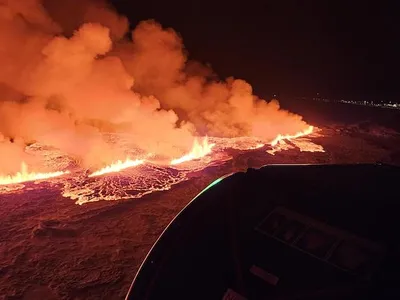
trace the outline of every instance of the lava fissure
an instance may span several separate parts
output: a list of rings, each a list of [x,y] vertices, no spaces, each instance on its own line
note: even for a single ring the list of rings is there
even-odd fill
[[[0,22],[0,36],[2,44],[0,82],[0,185],[14,185],[29,181],[50,180],[60,176],[67,182],[72,179],[67,174],[72,171],[90,170],[91,182],[101,182],[111,176],[138,172],[146,169],[148,164],[158,164],[164,168],[171,167],[183,173],[201,169],[215,161],[228,159],[223,149],[255,150],[271,145],[274,153],[286,147],[297,147],[302,151],[323,151],[322,147],[312,146],[309,141],[299,141],[289,146],[284,142],[304,137],[313,132],[313,128],[299,116],[281,108],[276,98],[266,101],[253,93],[252,85],[241,79],[216,77],[210,67],[197,62],[189,61],[181,36],[171,28],[164,28],[154,20],[141,21],[131,32],[127,18],[118,14],[111,6],[101,5],[94,0],[78,1],[74,7],[66,0],[57,1],[57,5],[49,9],[50,1],[32,0],[28,1],[7,1],[1,5]],[[95,195],[95,199],[129,197],[115,189]],[[68,23],[64,11],[70,11],[69,7],[78,8],[72,22]],[[136,174],[137,178],[145,178],[146,174]],[[87,193],[92,187],[81,188]],[[88,202],[94,199],[87,195]]]
[[[69,174],[69,171],[57,171],[53,172],[43,173],[32,172],[28,171],[28,167],[26,163],[22,161],[20,171],[13,175],[1,176],[0,177],[0,185],[6,185],[15,184],[32,181],[46,180],[52,178],[61,176],[67,174]]]

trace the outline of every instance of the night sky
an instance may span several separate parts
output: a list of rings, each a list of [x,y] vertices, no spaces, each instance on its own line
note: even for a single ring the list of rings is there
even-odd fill
[[[378,1],[374,4],[356,1],[220,1],[188,1],[184,4],[171,1],[150,1],[114,0],[113,3],[117,10],[128,17],[133,28],[140,20],[154,19],[166,27],[171,27],[180,33],[191,58],[209,64],[222,77],[233,76],[244,79],[253,85],[255,92],[263,97],[268,97],[273,93],[278,93],[282,96],[311,96],[318,92],[328,97],[364,100],[396,100],[400,102],[400,95],[397,83],[399,79],[400,23],[397,15],[400,9],[396,1]]]

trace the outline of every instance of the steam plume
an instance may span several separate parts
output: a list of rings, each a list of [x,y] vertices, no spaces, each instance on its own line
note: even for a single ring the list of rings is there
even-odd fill
[[[18,169],[21,161],[28,159],[23,149],[27,144],[36,142],[57,148],[75,158],[85,167],[96,167],[116,159],[121,159],[121,152],[105,140],[102,133],[107,132],[128,133],[137,146],[147,152],[173,157],[190,148],[195,135],[232,136],[256,136],[271,140],[279,134],[291,134],[304,129],[307,125],[300,117],[280,109],[277,101],[266,102],[253,95],[251,86],[243,80],[229,78],[225,81],[211,80],[212,71],[198,63],[188,61],[180,35],[171,29],[165,29],[154,21],[142,21],[131,34],[131,39],[127,38],[128,23],[126,18],[119,15],[103,1],[0,0],[0,62],[2,66],[0,73],[0,174]]]

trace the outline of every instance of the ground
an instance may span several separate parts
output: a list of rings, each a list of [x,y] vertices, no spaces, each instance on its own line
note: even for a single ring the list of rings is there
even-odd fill
[[[295,149],[280,152],[272,156],[261,149],[245,153],[238,152],[234,159],[222,165],[208,168],[200,172],[194,172],[189,180],[175,185],[170,190],[151,194],[138,199],[118,201],[101,201],[78,206],[72,200],[59,196],[54,196],[53,189],[19,193],[0,197],[0,299],[124,299],[133,278],[141,263],[157,238],[172,219],[186,204],[211,182],[222,175],[272,163],[344,163],[379,162],[400,164],[400,136],[394,127],[364,115],[352,121],[318,119],[308,118],[321,128],[321,135],[313,140],[324,147],[325,153],[315,153],[301,152]],[[379,114],[388,114],[386,120],[399,118],[397,113],[379,111]]]

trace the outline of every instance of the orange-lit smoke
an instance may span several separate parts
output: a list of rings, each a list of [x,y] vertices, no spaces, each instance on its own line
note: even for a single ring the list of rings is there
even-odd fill
[[[142,21],[131,34],[132,39],[126,38],[129,23],[103,1],[0,0],[0,66],[0,152],[0,174],[8,174],[19,171],[21,161],[27,161],[24,146],[36,142],[56,148],[75,158],[78,163],[87,168],[98,169],[127,156],[103,138],[104,132],[127,133],[139,149],[172,159],[190,151],[196,136],[204,135],[230,137],[243,136],[256,136],[266,140],[272,140],[280,134],[292,135],[309,127],[299,116],[280,109],[277,101],[267,102],[252,94],[252,87],[244,81],[231,78],[218,81],[210,80],[211,71],[197,63],[189,62],[185,54],[182,41],[178,34],[171,29],[165,29],[154,21]]]

